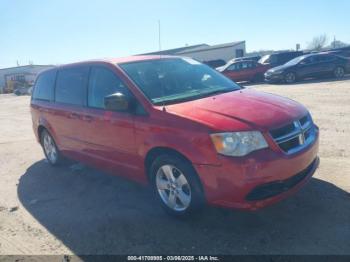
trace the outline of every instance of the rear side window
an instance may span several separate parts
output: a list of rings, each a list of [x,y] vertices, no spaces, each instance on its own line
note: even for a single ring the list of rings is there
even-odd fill
[[[38,76],[38,78],[36,81],[32,98],[34,99],[41,100],[52,101],[53,99],[54,90],[54,86],[56,75],[57,70],[49,70],[51,71],[44,72]]]
[[[267,63],[274,64],[279,62],[278,59],[279,61],[278,55],[270,55],[270,56],[267,61]]]
[[[130,96],[130,93],[128,89],[119,78],[115,73],[108,69],[103,67],[92,67],[90,75],[88,93],[88,106],[101,109],[105,108],[104,103],[104,98],[109,95],[120,92],[127,96]]]
[[[79,105],[81,106],[86,105],[86,91],[89,67],[85,67],[76,67],[59,70],[56,83],[55,100],[57,102],[75,105]]]
[[[323,56],[319,56],[319,62],[330,62],[336,59],[335,58],[334,56],[325,55],[321,55]]]
[[[241,63],[235,63],[237,64],[233,64],[227,68],[227,70],[232,71],[237,71],[241,69],[242,65]]]
[[[243,62],[242,65],[242,69],[249,69],[255,67],[253,63],[251,62]]]

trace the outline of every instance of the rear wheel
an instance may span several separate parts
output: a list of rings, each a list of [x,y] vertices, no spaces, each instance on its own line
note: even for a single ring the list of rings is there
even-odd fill
[[[345,74],[345,71],[343,67],[336,67],[334,71],[334,77],[338,79],[341,78],[343,78]]]
[[[160,155],[153,163],[150,169],[153,189],[158,200],[164,209],[169,213],[176,216],[181,217],[189,215],[203,206],[204,202],[204,198],[199,180],[196,173],[191,164],[177,156],[169,155]]]
[[[287,72],[284,77],[285,82],[288,84],[295,83],[296,81],[296,74],[293,72]]]
[[[45,129],[41,132],[41,144],[43,148],[44,153],[47,160],[51,165],[55,166],[60,164],[63,162],[63,158],[58,148],[57,147],[55,142],[53,138],[49,132]]]
[[[251,82],[256,83],[262,82],[264,79],[264,78],[263,74],[256,74],[253,78]]]

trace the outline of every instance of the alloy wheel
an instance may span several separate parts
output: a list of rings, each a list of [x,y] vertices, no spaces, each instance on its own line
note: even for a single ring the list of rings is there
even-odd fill
[[[296,77],[294,73],[290,72],[286,74],[285,79],[286,83],[294,83],[296,79]]]
[[[53,164],[54,164],[57,162],[58,156],[56,146],[51,136],[46,132],[44,135],[43,140],[43,144],[44,150],[48,160]]]
[[[172,165],[162,165],[158,170],[156,176],[156,184],[157,190],[163,202],[170,208],[175,211],[183,211],[187,209],[190,205],[191,201],[191,190],[190,185],[188,181],[185,176],[179,169]]]
[[[344,72],[345,73],[343,68],[341,67],[337,67],[334,72],[335,77],[337,78],[341,78],[344,76]]]

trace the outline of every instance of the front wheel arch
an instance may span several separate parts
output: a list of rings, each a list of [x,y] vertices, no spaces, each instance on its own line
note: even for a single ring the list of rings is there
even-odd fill
[[[157,156],[151,164],[149,174],[151,186],[154,192],[158,199],[161,203],[162,207],[169,213],[177,217],[186,217],[191,214],[195,214],[195,211],[198,211],[202,209],[206,202],[206,198],[203,189],[202,184],[193,165],[188,162],[182,158],[176,155],[170,154],[162,154]],[[158,169],[163,165],[172,165],[181,172],[185,175],[187,180],[191,186],[190,188],[192,193],[191,202],[190,206],[184,210],[174,210],[167,206],[161,199],[160,194],[158,191],[156,179],[157,179]]]
[[[164,155],[174,156],[179,158],[189,164],[193,169],[195,173],[196,178],[198,181],[202,192],[204,195],[204,191],[203,186],[198,174],[195,169],[192,162],[184,155],[178,151],[174,149],[166,147],[155,147],[148,151],[146,155],[144,163],[146,175],[149,182],[151,182],[150,169],[153,163],[159,156]]]

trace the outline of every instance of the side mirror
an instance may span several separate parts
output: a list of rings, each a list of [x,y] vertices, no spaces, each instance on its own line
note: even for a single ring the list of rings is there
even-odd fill
[[[116,111],[123,112],[129,111],[131,106],[130,103],[130,99],[122,93],[118,92],[104,97],[104,103],[105,109],[112,111]]]

